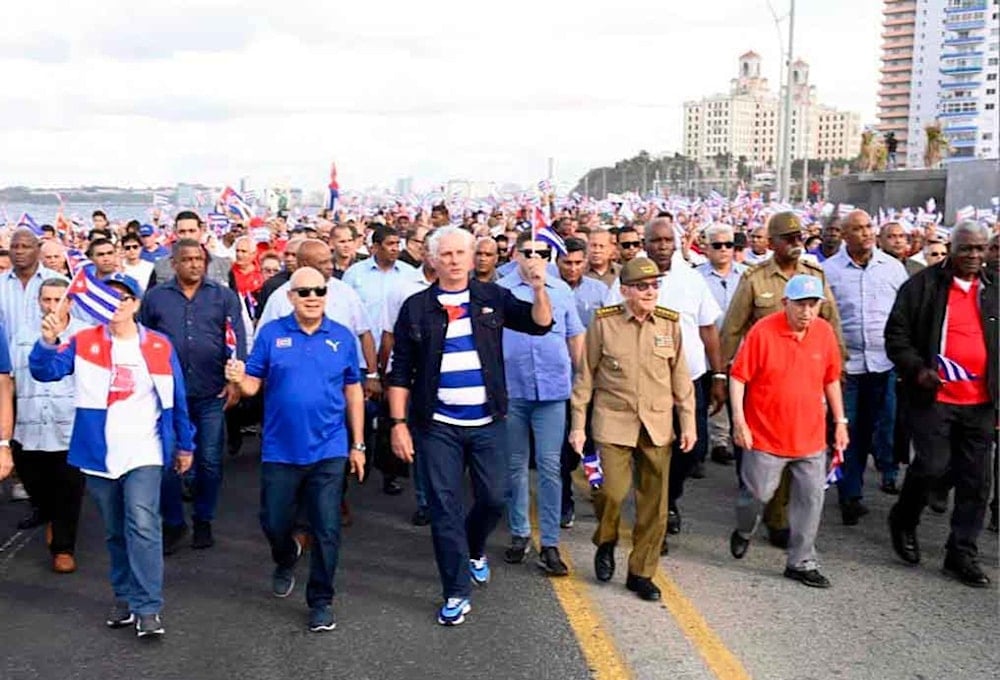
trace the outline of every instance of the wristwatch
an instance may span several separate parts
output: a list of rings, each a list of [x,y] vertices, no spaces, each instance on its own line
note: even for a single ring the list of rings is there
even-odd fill
[[[718,372],[712,374],[712,378],[716,380],[728,381],[728,376],[726,373]]]
[[[366,450],[366,446],[364,443],[360,442],[352,445],[352,450],[358,451],[364,453]]]
[[[390,417],[389,420],[390,425],[393,426],[401,424],[405,424],[408,422],[406,417],[400,418]]]
[[[0,448],[7,447],[5,448],[10,448],[11,444],[10,440],[8,439],[0,439]]]
[[[834,421],[835,424],[841,424],[845,425],[849,424],[849,420],[845,417],[843,418],[835,418]]]
[[[374,372],[372,373],[367,373],[365,376],[366,379],[371,380],[377,380],[380,378],[380,374],[378,372]]]

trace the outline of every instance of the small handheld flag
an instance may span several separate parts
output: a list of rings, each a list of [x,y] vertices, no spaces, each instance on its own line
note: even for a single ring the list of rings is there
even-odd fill
[[[568,255],[565,243],[561,237],[550,227],[544,213],[541,208],[536,206],[533,213],[532,220],[532,240],[540,241],[547,244],[560,255]]]
[[[110,323],[121,302],[121,294],[113,288],[97,278],[92,267],[85,266],[80,268],[74,276],[67,292],[67,297],[73,299],[79,307],[96,319],[105,324]]]
[[[603,472],[598,452],[586,455],[582,458],[583,468],[589,483],[592,489],[600,489],[603,484],[604,479]]]
[[[828,489],[831,484],[835,484],[842,480],[843,474],[841,469],[844,461],[843,451],[835,448],[827,473],[824,489]]]
[[[233,326],[231,317],[226,317],[225,334],[225,344],[230,358],[236,358],[237,342],[236,334]]]
[[[948,358],[941,354],[938,354],[936,359],[940,377],[945,381],[949,382],[972,381],[978,379],[979,376],[970,372],[958,363]]]

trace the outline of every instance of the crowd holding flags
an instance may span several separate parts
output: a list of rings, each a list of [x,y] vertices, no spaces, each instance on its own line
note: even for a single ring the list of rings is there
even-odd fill
[[[114,288],[97,278],[93,267],[84,266],[79,268],[67,290],[66,296],[75,301],[76,305],[93,317],[103,323],[110,323],[121,302],[121,295]]]

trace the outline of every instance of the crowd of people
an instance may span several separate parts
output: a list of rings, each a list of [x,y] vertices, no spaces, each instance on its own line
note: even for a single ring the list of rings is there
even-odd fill
[[[613,579],[622,505],[634,485],[637,510],[625,586],[646,601],[661,598],[652,576],[682,524],[681,504],[688,480],[705,476],[705,465],[734,466],[739,492],[729,550],[743,558],[762,519],[770,542],[787,550],[785,576],[810,587],[830,587],[814,548],[827,482],[836,479],[841,521],[850,527],[864,521],[867,459],[874,458],[877,490],[899,497],[889,516],[888,542],[905,563],[921,561],[916,529],[925,506],[952,515],[944,569],[967,586],[989,586],[976,554],[983,524],[997,532],[996,466],[999,233],[995,222],[965,221],[955,227],[820,205],[780,211],[745,203],[648,205],[612,213],[547,203],[544,207],[466,211],[453,217],[444,203],[425,210],[326,211],[294,221],[286,214],[237,220],[218,232],[195,211],[182,210],[168,223],[112,223],[97,210],[87,231],[69,224],[8,227],[0,235],[0,479],[13,475],[14,497],[31,502],[19,529],[44,526],[54,573],[73,573],[81,500],[87,490],[103,518],[113,596],[108,627],[134,627],[139,637],[162,635],[164,557],[184,547],[211,549],[226,453],[238,455],[247,436],[260,436],[261,525],[274,563],[269,588],[279,598],[295,591],[297,561],[308,551],[308,628],[319,633],[336,627],[333,600],[341,527],[352,522],[347,479],[379,471],[382,492],[399,496],[411,479],[414,526],[429,525],[442,588],[437,622],[457,626],[470,614],[473,588],[491,580],[487,539],[503,519],[510,538],[501,559],[512,564],[534,561],[550,577],[570,573],[560,554],[560,533],[576,523],[573,472],[583,458],[596,516],[594,573],[601,582]],[[539,544],[533,546],[529,507],[532,465],[536,471]],[[100,319],[81,298],[101,295],[111,310]],[[473,503],[466,508],[466,469]]]

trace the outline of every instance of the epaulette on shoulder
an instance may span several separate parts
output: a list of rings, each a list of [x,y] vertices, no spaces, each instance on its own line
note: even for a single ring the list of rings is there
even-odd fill
[[[805,267],[816,270],[822,272],[824,271],[821,265],[810,260],[801,259],[800,262]]]
[[[654,310],[654,315],[658,317],[667,319],[671,321],[679,321],[679,314],[678,312],[662,306],[656,306]]]
[[[603,306],[595,311],[596,318],[602,318],[616,315],[624,313],[625,309],[623,304],[617,304],[615,305]]]
[[[758,271],[764,263],[756,263],[758,264],[748,265],[744,271],[742,277],[745,278],[752,274],[754,272]]]

